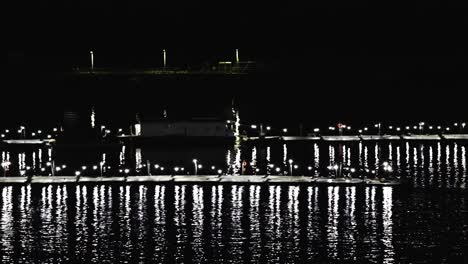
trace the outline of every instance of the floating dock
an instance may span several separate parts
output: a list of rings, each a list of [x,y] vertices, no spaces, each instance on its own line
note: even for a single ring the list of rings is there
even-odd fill
[[[4,177],[0,177],[0,185],[37,184],[109,184],[114,183],[121,184],[158,183],[195,184],[286,184],[295,185],[299,184],[322,185],[367,185],[394,186],[402,184],[397,180],[385,180],[385,181],[369,179],[349,178],[334,178],[320,177],[298,176],[262,175],[243,175],[239,176],[227,175],[177,175],[173,176],[169,175],[159,175],[157,176],[130,176],[126,177],[120,176],[99,177],[83,176],[43,176],[21,177],[14,177],[10,176]]]

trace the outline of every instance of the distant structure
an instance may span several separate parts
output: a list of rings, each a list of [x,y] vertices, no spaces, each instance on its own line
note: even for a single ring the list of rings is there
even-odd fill
[[[136,136],[147,137],[211,137],[230,138],[234,138],[234,132],[231,125],[228,124],[226,120],[213,119],[209,118],[198,118],[186,120],[177,120],[164,118],[166,119],[150,120],[142,120],[140,129],[134,129],[137,131]]]
[[[237,48],[235,51],[235,62],[229,61],[219,61],[217,67],[217,68],[219,72],[228,73],[247,73],[256,71],[256,61],[242,61],[240,60],[239,51]]]

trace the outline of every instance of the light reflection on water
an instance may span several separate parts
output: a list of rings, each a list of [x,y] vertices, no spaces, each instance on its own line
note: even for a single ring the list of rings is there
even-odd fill
[[[125,262],[180,263],[263,263],[338,262],[348,263],[352,261],[386,263],[415,262],[425,259],[438,262],[462,260],[463,252],[466,212],[467,195],[460,191],[429,193],[422,191],[406,194],[403,189],[388,187],[334,187],[267,185],[137,185],[133,186],[103,185],[72,186],[67,185],[44,186],[0,186],[1,200],[0,231],[2,263],[30,263],[36,257],[38,262],[85,263]],[[446,236],[452,237],[450,243],[440,239]],[[420,246],[419,251],[412,253],[411,248]],[[450,252],[443,255],[436,252]]]
[[[72,151],[57,151],[53,153],[50,148],[38,148],[26,151],[12,149],[2,150],[2,161],[11,161],[7,175],[21,175],[29,166],[28,175],[34,174],[51,175],[51,170],[46,161],[56,159],[56,165],[72,163],[67,168],[61,170],[60,175],[74,175],[74,171],[87,164],[89,168],[104,161],[111,170],[103,169],[107,175],[118,172],[119,165],[127,168],[144,166],[146,161],[170,168],[177,166],[186,168],[185,173],[193,174],[193,166],[192,159],[196,158],[203,167],[198,170],[198,174],[209,174],[214,172],[210,168],[214,166],[230,174],[238,175],[242,173],[242,162],[246,161],[247,167],[244,173],[251,174],[275,174],[277,169],[281,172],[289,173],[289,158],[300,167],[293,170],[296,175],[304,175],[327,176],[329,172],[327,167],[341,161],[346,165],[350,167],[375,169],[385,161],[389,161],[393,167],[394,174],[408,178],[410,183],[416,187],[423,187],[466,188],[466,163],[467,155],[465,142],[408,142],[400,141],[387,143],[381,142],[361,142],[332,143],[274,142],[265,144],[244,142],[237,143],[233,146],[211,146],[207,149],[203,146],[196,147],[190,146],[173,149],[165,147],[157,148],[131,148],[124,146],[119,150],[115,151],[100,152],[88,151],[76,153]],[[148,174],[148,169],[139,169],[130,173]],[[159,174],[168,172],[157,171],[153,169],[152,174]],[[85,161],[90,157],[96,157],[91,163]],[[84,160],[79,160],[82,155]],[[130,155],[129,151],[135,152]]]

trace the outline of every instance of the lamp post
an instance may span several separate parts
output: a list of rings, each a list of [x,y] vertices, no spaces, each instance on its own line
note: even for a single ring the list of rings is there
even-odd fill
[[[9,165],[10,167],[11,163],[10,161],[5,161],[1,163],[2,169],[3,167],[4,172],[3,176],[5,177],[8,170],[9,170]]]
[[[292,163],[293,165],[293,160],[291,159],[288,160],[290,172],[290,176],[292,176],[293,171],[293,167]]]
[[[197,175],[198,171],[198,166],[197,161],[198,163],[197,159],[193,159],[194,167],[194,175]]]
[[[94,70],[94,56],[93,51],[90,51],[91,66],[91,70]]]
[[[381,133],[381,123],[380,122],[377,124],[375,124],[375,127],[378,128],[378,134],[380,137]]]
[[[166,51],[167,50],[163,49],[163,69],[166,70]]]
[[[423,134],[423,131],[425,123],[423,122],[419,122],[419,130],[420,134]]]

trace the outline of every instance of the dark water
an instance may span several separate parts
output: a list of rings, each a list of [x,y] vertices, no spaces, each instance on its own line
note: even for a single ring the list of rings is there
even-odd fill
[[[468,263],[468,208],[466,143],[454,142],[440,142],[416,143],[402,142],[382,143],[314,144],[243,144],[239,146],[220,147],[190,146],[130,149],[113,152],[90,152],[65,151],[50,153],[45,149],[41,150],[41,161],[38,160],[38,150],[4,150],[2,154],[12,162],[12,167],[31,166],[34,154],[36,168],[47,167],[46,162],[50,159],[68,163],[69,167],[99,162],[104,153],[108,162],[137,167],[147,159],[167,167],[184,165],[189,172],[193,157],[197,157],[204,166],[201,173],[209,173],[211,165],[238,173],[240,160],[252,162],[252,169],[258,168],[268,173],[270,163],[288,173],[288,158],[300,166],[293,173],[319,175],[327,173],[326,167],[339,159],[352,166],[365,166],[373,169],[384,160],[392,163],[395,173],[409,179],[408,185],[403,187],[316,187],[312,186],[258,185],[164,185],[8,186],[1,186],[0,251],[2,263],[267,263]]]
[[[151,185],[129,186],[104,185],[84,186],[59,186],[36,187],[26,186],[1,187],[2,196],[0,226],[2,263],[185,263],[328,263],[344,262],[368,263],[466,263],[468,244],[468,196],[459,190],[443,191],[413,191],[409,193],[397,188],[385,187],[381,188],[284,186],[229,186]]]

